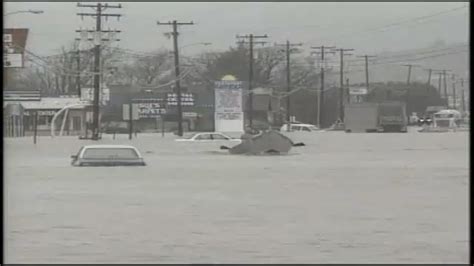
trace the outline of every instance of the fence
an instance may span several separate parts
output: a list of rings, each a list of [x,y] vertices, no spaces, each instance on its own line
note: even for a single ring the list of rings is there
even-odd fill
[[[4,129],[4,137],[21,137],[25,136],[24,123],[23,116],[13,115],[4,115],[3,127]]]

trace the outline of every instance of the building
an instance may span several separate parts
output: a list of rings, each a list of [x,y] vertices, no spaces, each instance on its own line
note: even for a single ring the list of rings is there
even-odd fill
[[[85,134],[86,126],[86,121],[90,116],[90,110],[88,110],[87,103],[81,100],[77,97],[40,97],[38,92],[37,96],[32,98],[31,94],[26,97],[20,96],[25,94],[21,94],[17,97],[11,96],[16,93],[8,92],[4,92],[4,101],[3,105],[4,111],[4,130],[5,136],[10,137],[30,136],[34,134],[36,116],[37,130],[38,135],[51,135],[51,126],[52,120],[55,114],[65,107],[72,106],[58,116],[55,122],[55,127],[56,131],[61,130],[61,126],[64,124],[63,129],[64,135],[81,135]]]
[[[123,117],[123,105],[131,102],[138,106],[138,119],[133,122],[133,128],[140,132],[154,132],[161,131],[163,126],[167,132],[177,130],[177,119],[178,121],[176,94],[171,87],[158,91],[142,89],[129,85],[109,85],[110,91],[110,100],[103,110],[103,117],[102,121],[105,126],[110,123],[111,125],[117,122],[127,122]],[[188,131],[210,131],[213,127],[213,95],[212,90],[208,89],[204,86],[199,86],[195,85],[192,90],[182,89],[183,130]]]
[[[281,112],[281,100],[273,95],[273,88],[253,88],[252,111],[252,121],[254,128],[265,129],[275,126],[280,127],[283,123],[283,112]],[[246,102],[244,106],[245,113],[248,115],[248,97],[246,97]],[[246,120],[248,124],[248,116]]]

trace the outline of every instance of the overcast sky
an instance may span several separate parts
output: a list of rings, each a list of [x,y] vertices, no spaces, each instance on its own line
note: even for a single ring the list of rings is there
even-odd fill
[[[222,50],[234,45],[236,41],[235,34],[269,34],[268,42],[283,42],[287,39],[293,42],[303,42],[306,46],[335,45],[339,47],[356,49],[356,53],[365,54],[425,47],[438,40],[443,40],[448,43],[469,42],[469,2],[448,2],[388,3],[384,2],[372,3],[255,3],[248,2],[220,3],[143,3],[122,2],[122,9],[109,9],[104,13],[120,13],[124,16],[118,21],[112,18],[104,22],[104,27],[123,30],[119,37],[121,41],[115,44],[120,47],[140,51],[150,51],[162,48],[172,48],[172,40],[166,38],[163,33],[171,31],[171,26],[158,26],[156,21],[165,22],[174,19],[185,22],[194,21],[196,25],[180,27],[180,46],[201,42],[211,42],[213,46],[190,46],[182,53],[192,53],[205,50]],[[4,4],[4,12],[33,9],[44,10],[43,14],[37,15],[24,13],[5,16],[5,27],[30,28],[30,34],[28,38],[27,49],[42,56],[56,54],[61,46],[68,44],[77,36],[76,29],[95,26],[93,18],[85,16],[83,20],[75,13],[80,12],[93,12],[92,8],[78,8],[76,2],[9,2]],[[413,19],[424,16],[430,16],[421,20]]]

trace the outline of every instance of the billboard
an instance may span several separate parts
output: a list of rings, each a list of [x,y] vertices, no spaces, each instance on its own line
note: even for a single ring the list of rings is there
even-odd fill
[[[351,86],[353,87],[349,87],[349,94],[352,95],[366,95],[368,92],[366,87],[365,86],[363,87],[359,87]]]
[[[5,68],[20,68],[24,67],[24,50],[26,46],[26,42],[28,33],[28,29],[20,28],[10,28],[8,29],[4,29],[3,34],[3,62]]]
[[[194,106],[194,94],[190,93],[181,93],[181,106]],[[167,105],[170,106],[177,106],[178,98],[176,93],[167,93],[166,97],[167,99]]]
[[[221,132],[243,132],[244,119],[243,110],[242,82],[236,80],[232,77],[226,76],[220,81],[215,81],[215,130]]]
[[[92,102],[94,98],[94,88],[81,88],[81,101],[83,101]],[[106,88],[102,88],[102,92],[100,94],[99,99],[100,97],[100,102],[102,105],[106,105],[110,100],[110,89]]]
[[[224,88],[215,88],[215,108],[216,112],[242,112],[242,89],[236,89],[232,88],[228,89]]]

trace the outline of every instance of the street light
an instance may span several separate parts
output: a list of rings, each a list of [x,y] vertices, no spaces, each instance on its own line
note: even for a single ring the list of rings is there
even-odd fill
[[[3,15],[4,17],[10,15],[21,13],[26,13],[37,14],[41,14],[45,12],[42,10],[22,10],[20,11],[15,11],[7,13],[6,13]]]

